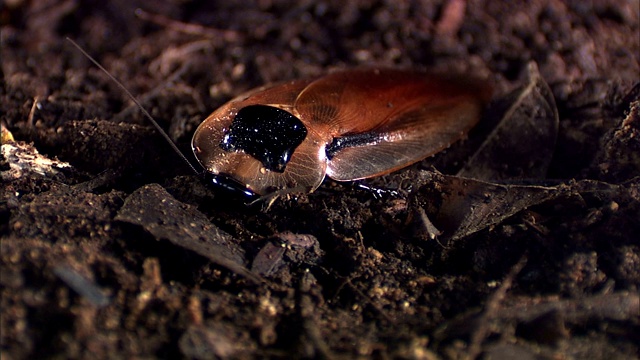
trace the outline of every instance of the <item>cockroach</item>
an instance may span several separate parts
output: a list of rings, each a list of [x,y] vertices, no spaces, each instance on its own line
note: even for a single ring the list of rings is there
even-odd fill
[[[413,164],[446,148],[464,136],[478,121],[491,92],[487,84],[478,79],[438,75],[421,72],[391,69],[362,69],[342,71],[318,77],[263,86],[236,97],[219,108],[206,118],[195,131],[192,141],[193,152],[204,171],[198,171],[126,88],[74,42],[68,39],[88,58],[122,88],[163,136],[196,173],[202,174],[208,183],[240,195],[249,201],[262,197],[283,192],[312,192],[320,186],[326,176],[337,181],[351,181],[384,175]]]

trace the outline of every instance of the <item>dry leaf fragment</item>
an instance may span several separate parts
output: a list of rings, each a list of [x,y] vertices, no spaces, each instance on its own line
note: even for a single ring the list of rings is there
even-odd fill
[[[434,173],[430,183],[421,187],[411,195],[411,201],[419,207],[416,211],[420,212],[419,208],[423,209],[436,228],[442,231],[441,240],[448,241],[459,239],[499,223],[515,214],[532,206],[563,196],[593,192],[604,192],[618,190],[620,186],[597,181],[587,180],[553,186],[499,184]]]
[[[507,96],[503,101],[507,102],[508,107],[496,126],[458,175],[465,177],[490,181],[520,179],[540,179],[545,177],[554,152],[558,129],[558,113],[553,95],[548,85],[540,75],[536,64],[532,62],[528,68],[528,81],[527,85]]]
[[[211,224],[204,214],[179,202],[157,184],[151,184],[138,189],[128,197],[115,219],[142,227],[158,239],[165,239],[178,246],[196,253],[219,265],[224,267],[255,282],[261,282],[260,277],[249,271],[244,265],[244,252],[237,244],[230,235]]]

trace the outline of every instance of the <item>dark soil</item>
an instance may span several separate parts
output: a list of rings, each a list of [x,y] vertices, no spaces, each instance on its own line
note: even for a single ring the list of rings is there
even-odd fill
[[[236,2],[159,1],[7,0],[0,4],[1,52],[0,120],[4,124],[0,195],[1,359],[66,358],[453,358],[559,358],[636,359],[640,340],[640,73],[639,0],[565,1],[418,1]],[[206,115],[239,93],[266,83],[318,75],[334,69],[377,66],[474,73],[494,83],[494,99],[480,125],[464,140],[446,151],[400,172],[364,183],[397,192],[380,194],[328,180],[313,194],[280,197],[271,205],[249,206],[202,185],[117,86],[64,39],[75,39],[133,92],[190,158],[190,136]]]

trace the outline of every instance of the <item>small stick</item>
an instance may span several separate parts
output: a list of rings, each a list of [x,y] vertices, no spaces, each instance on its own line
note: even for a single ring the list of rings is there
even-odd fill
[[[477,328],[472,332],[470,341],[465,359],[472,360],[477,358],[481,352],[482,342],[486,339],[489,332],[489,327],[488,323],[495,318],[505,297],[507,292],[512,285],[514,280],[527,263],[528,259],[526,255],[523,255],[515,265],[511,269],[497,290],[488,298],[484,311],[479,317],[477,323]]]
[[[224,41],[233,42],[241,40],[242,36],[239,32],[231,30],[223,30],[206,27],[199,25],[186,23],[174,20],[161,15],[147,12],[141,9],[137,9],[134,14],[142,19],[170,29],[193,35],[204,36],[212,39],[219,40],[221,37]]]

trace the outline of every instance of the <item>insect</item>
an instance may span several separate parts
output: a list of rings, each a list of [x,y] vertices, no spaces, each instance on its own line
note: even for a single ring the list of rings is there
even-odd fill
[[[292,81],[263,87],[238,96],[209,115],[196,130],[192,142],[192,148],[197,159],[215,181],[236,184],[239,188],[260,195],[283,191],[312,192],[322,183],[325,176],[338,181],[351,181],[383,175],[405,167],[436,153],[462,137],[476,124],[490,92],[486,85],[477,80],[447,77],[413,71],[386,69],[365,69],[338,72],[316,78]]]
[[[244,197],[247,201],[282,192],[314,192],[327,176],[336,181],[351,181],[383,175],[408,166],[442,150],[461,138],[478,122],[484,105],[490,98],[490,89],[484,82],[470,78],[450,77],[419,72],[388,69],[359,69],[332,73],[324,76],[269,85],[245,93],[226,103],[207,117],[195,131],[192,141],[192,149],[198,161],[204,169],[204,177],[208,183]],[[126,88],[72,40],[67,39],[124,90],[172,147],[196,173],[200,173],[180,151],[155,121]]]

